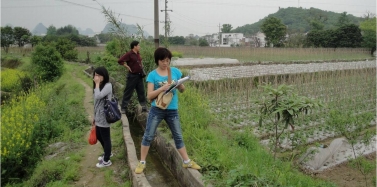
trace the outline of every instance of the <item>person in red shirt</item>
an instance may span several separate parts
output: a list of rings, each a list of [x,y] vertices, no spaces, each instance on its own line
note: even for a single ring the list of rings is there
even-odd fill
[[[146,100],[144,84],[143,83],[143,77],[144,79],[145,75],[143,72],[143,68],[142,59],[139,52],[140,50],[140,46],[138,41],[133,41],[130,45],[131,50],[122,56],[118,61],[119,65],[121,65],[128,69],[128,74],[126,80],[126,86],[124,92],[121,106],[121,110],[123,114],[125,114],[127,107],[132,95],[133,91],[136,89],[137,94],[139,103],[142,107],[142,112],[147,112]]]

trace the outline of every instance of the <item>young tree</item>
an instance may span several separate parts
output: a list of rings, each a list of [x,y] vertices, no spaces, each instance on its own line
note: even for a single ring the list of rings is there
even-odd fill
[[[58,78],[63,74],[64,66],[63,61],[60,54],[59,53],[53,46],[47,45],[48,46],[41,45],[37,45],[34,52],[32,54],[31,58],[31,62],[33,66],[35,69],[34,75],[36,76],[40,76],[40,78],[44,81],[53,81],[57,78]]]
[[[13,44],[15,40],[14,37],[14,33],[12,27],[8,26],[4,26],[6,27],[1,27],[1,48],[2,46],[6,54],[7,52],[8,54],[9,47]]]
[[[230,32],[232,28],[231,24],[223,24],[221,30],[222,33],[229,33]]]
[[[42,41],[42,37],[34,35],[34,37],[33,35],[30,39],[30,42],[32,46],[33,47],[40,43]]]
[[[25,44],[29,42],[29,38],[30,38],[32,34],[31,33],[28,29],[20,27],[15,27],[14,30],[14,36],[15,40],[19,47],[21,47],[25,45]]]
[[[266,35],[267,46],[270,46],[272,43],[274,47],[281,47],[284,45],[284,41],[286,33],[287,28],[286,27],[281,21],[281,20],[275,17],[268,17],[262,24],[261,28],[262,32]]]

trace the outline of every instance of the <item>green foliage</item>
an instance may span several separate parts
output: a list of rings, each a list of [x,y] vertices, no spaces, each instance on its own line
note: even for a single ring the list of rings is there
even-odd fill
[[[280,142],[280,137],[284,131],[289,125],[294,132],[295,125],[294,118],[297,117],[300,113],[307,114],[309,110],[323,106],[319,102],[307,97],[299,96],[292,92],[292,86],[288,86],[283,84],[274,89],[271,85],[262,86],[264,89],[264,95],[261,100],[256,102],[259,106],[259,126],[263,126],[263,121],[272,119],[272,125],[274,129],[274,157],[278,150],[278,146]]]
[[[51,25],[47,28],[47,32],[46,35],[56,35],[57,30],[55,26]]]
[[[362,32],[363,36],[363,40],[362,45],[364,47],[370,48],[371,49],[371,53],[373,56],[373,52],[376,51],[376,17],[372,18],[370,18],[360,23],[360,28]]]
[[[62,27],[56,30],[56,35],[66,35],[70,34],[79,35],[79,31],[73,26],[72,25],[69,25]]]
[[[200,38],[199,41],[199,46],[209,46],[209,44],[207,40],[202,38]]]
[[[35,71],[33,76],[40,77],[42,80],[47,81],[52,81],[60,77],[63,73],[63,61],[60,54],[54,47],[50,46],[37,45],[36,49],[35,50],[32,54],[31,60],[33,67]]]
[[[227,33],[231,32],[232,28],[231,24],[223,24],[221,30],[222,33]]]
[[[283,47],[284,45],[284,41],[286,33],[286,27],[278,18],[274,17],[268,17],[263,23],[261,27],[262,32],[266,35],[267,46],[271,46],[271,44],[275,47]]]
[[[96,37],[98,37],[98,38],[101,44],[102,43],[106,43],[114,39],[114,36],[110,33],[99,33],[101,34],[97,34]]]
[[[111,41],[107,43],[105,48],[107,53],[111,54],[114,57],[118,58],[126,51],[121,51],[121,47],[120,42],[118,39],[112,39]]]
[[[29,36],[30,38],[32,34],[31,33],[28,29],[20,27],[14,27],[14,36],[15,40],[19,47],[21,47],[25,45],[25,44],[29,42]]]
[[[14,31],[13,31],[12,27],[8,26],[4,26],[6,27],[1,27],[1,48],[2,46],[6,54],[7,53],[8,53],[9,48],[15,41]]]
[[[349,24],[350,24],[350,20],[348,16],[347,18],[347,12],[342,12],[344,13],[341,13],[338,19],[338,21],[336,25],[339,27],[345,26]]]
[[[183,56],[184,55],[180,52],[176,51],[172,51],[172,56],[175,57],[182,58]]]
[[[311,25],[312,22],[316,22],[320,25],[323,24],[323,29],[333,29],[338,22],[339,16],[342,14],[329,11],[326,11],[314,8],[307,9],[292,7],[287,8],[280,8],[276,13],[268,15],[269,17],[272,16],[282,20],[282,23],[287,26],[289,31],[294,32],[300,32],[305,33],[311,30],[313,25]],[[234,32],[238,32],[242,33],[246,36],[252,35],[260,31],[261,24],[268,18],[266,17],[253,24],[246,24],[231,31]],[[348,14],[347,17],[350,21],[349,23],[358,25],[364,19]]]
[[[70,61],[76,60],[78,57],[78,52],[76,48],[75,50],[76,44],[70,40],[63,38],[59,38],[55,44],[55,47],[58,52],[59,52],[63,59]]]
[[[21,59],[17,57],[13,56],[3,55],[1,57],[1,67],[9,68],[14,69],[21,65],[22,63]]]
[[[336,29],[324,30],[314,30],[308,33],[307,36],[307,46],[320,47],[332,48],[336,48],[340,47],[342,48],[349,47],[353,47],[353,48],[361,46],[362,38],[360,29],[355,25],[352,24],[348,25],[342,26]]]
[[[42,41],[42,37],[34,35],[34,37],[33,35],[30,39],[30,42],[32,46],[33,47],[40,43]]]

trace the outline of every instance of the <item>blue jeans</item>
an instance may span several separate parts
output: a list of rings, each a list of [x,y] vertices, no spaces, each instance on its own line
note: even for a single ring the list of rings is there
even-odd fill
[[[142,143],[143,146],[150,146],[151,142],[153,141],[156,131],[157,128],[160,122],[164,119],[168,125],[172,133],[176,148],[179,149],[183,147],[184,147],[184,145],[181,127],[179,119],[178,110],[163,110],[157,107],[152,106],[150,109],[147,121],[146,128],[143,138]]]

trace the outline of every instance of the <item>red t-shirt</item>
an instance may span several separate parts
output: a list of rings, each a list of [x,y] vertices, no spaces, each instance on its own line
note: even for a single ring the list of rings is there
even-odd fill
[[[132,50],[122,56],[118,61],[118,63],[123,66],[125,61],[129,67],[130,67],[133,74],[142,73],[142,67],[141,69],[142,63],[142,59],[139,52],[137,53],[136,53]]]

